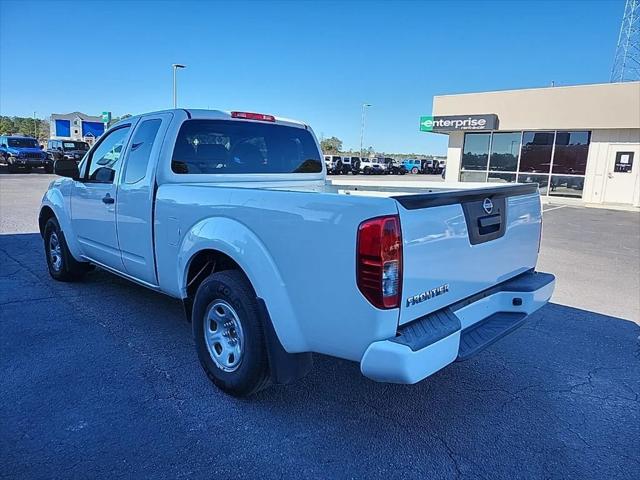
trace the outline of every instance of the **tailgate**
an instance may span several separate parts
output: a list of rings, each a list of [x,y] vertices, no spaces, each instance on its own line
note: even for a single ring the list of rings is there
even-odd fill
[[[538,253],[541,225],[541,206],[536,184],[501,186],[392,197],[397,200],[403,239],[403,277],[401,306],[399,323],[404,324],[463,299],[535,267]]]

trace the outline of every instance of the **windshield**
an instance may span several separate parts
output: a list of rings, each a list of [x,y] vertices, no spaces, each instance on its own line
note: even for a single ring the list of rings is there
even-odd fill
[[[187,120],[182,125],[177,138],[172,160],[172,169],[175,174],[236,174],[259,173],[318,173],[322,171],[322,160],[316,143],[310,132],[303,128],[292,127],[271,123],[219,120]]]
[[[65,141],[64,143],[63,141],[63,149],[66,150],[81,150],[88,151],[89,147],[87,143],[83,142],[69,142]]]
[[[38,144],[36,140],[32,138],[8,138],[8,146],[18,148],[39,148]]]

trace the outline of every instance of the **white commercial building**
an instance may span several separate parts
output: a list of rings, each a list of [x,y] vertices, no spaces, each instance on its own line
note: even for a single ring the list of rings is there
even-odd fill
[[[541,194],[550,198],[569,197],[588,205],[640,207],[640,82],[617,83],[555,87],[438,96],[434,97],[432,117],[421,117],[421,130],[449,134],[447,161],[446,181],[539,183]]]
[[[73,112],[66,114],[52,114],[50,118],[50,135],[51,139],[64,140],[84,141],[91,144],[105,132],[105,126],[101,116],[92,116],[79,112]]]

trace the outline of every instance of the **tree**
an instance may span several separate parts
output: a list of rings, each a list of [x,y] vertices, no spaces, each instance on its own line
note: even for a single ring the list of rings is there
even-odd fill
[[[112,117],[112,118],[107,127],[109,127],[112,125],[113,125],[121,120],[128,118],[132,116],[131,114],[125,114],[119,117]]]
[[[9,117],[3,116],[1,117],[0,118],[0,134],[6,134],[13,133],[14,129],[14,125],[13,120]]]
[[[332,154],[333,153],[339,153],[342,149],[343,144],[341,140],[334,136],[321,141],[321,147],[324,153]]]
[[[33,117],[14,117],[0,116],[0,134],[21,134],[29,136],[36,136],[36,133],[39,141],[46,141],[49,137],[50,132],[49,121],[35,118],[35,123]]]

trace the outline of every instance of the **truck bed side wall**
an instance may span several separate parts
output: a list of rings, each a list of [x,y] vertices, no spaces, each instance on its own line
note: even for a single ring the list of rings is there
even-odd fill
[[[163,290],[177,297],[184,297],[185,277],[189,261],[198,250],[210,248],[217,249],[230,256],[243,268],[259,296],[265,300],[281,343],[290,352],[312,351],[359,361],[367,346],[374,340],[388,338],[396,333],[399,310],[384,311],[373,308],[358,291],[355,275],[355,245],[358,226],[364,219],[397,213],[396,202],[387,198],[369,198],[340,195],[187,184],[166,184],[159,187],[156,203],[156,239],[159,282]]]

